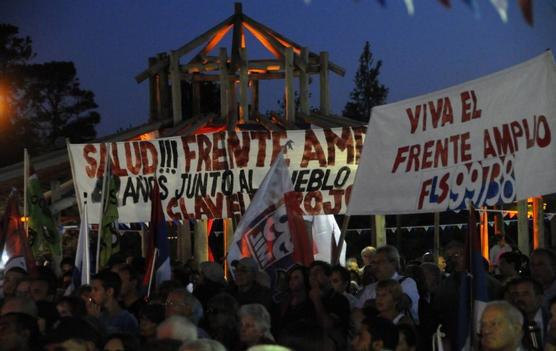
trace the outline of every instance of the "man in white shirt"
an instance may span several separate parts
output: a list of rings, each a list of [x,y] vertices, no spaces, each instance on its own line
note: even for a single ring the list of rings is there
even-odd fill
[[[372,258],[370,264],[372,272],[377,281],[382,281],[390,279],[397,280],[401,285],[403,291],[411,300],[411,316],[416,323],[418,323],[418,316],[419,294],[417,289],[416,282],[411,278],[402,276],[397,272],[400,268],[400,256],[396,247],[388,245],[378,248],[375,255]],[[360,295],[357,302],[354,307],[359,308],[363,308],[365,304],[368,300],[376,298],[376,281],[366,286]]]

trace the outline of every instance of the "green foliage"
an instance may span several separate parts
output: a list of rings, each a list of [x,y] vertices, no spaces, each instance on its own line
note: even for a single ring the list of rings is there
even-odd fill
[[[65,138],[69,138],[72,142],[83,142],[93,139],[96,135],[95,127],[100,121],[100,115],[95,111],[97,107],[93,92],[81,89],[74,64],[70,62],[50,62],[32,65],[29,61],[35,57],[32,47],[32,40],[28,37],[21,37],[17,27],[7,24],[0,24],[0,167],[21,161],[23,154],[23,149],[27,147],[32,156],[65,146]]]
[[[361,121],[368,122],[370,118],[372,108],[385,103],[388,92],[388,88],[381,84],[378,79],[382,63],[381,59],[376,62],[371,51],[369,42],[366,42],[362,53],[359,59],[359,66],[354,80],[355,87],[350,94],[350,100],[346,105],[343,112],[344,116]]]

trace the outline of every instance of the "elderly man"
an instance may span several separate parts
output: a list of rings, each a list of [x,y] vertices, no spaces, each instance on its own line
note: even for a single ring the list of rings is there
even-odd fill
[[[164,322],[162,322],[157,329],[157,339],[168,339],[177,340],[181,342],[195,341],[198,337],[197,330],[196,326],[192,323],[186,318],[178,315],[167,318]]]
[[[418,315],[419,295],[415,281],[411,278],[402,276],[398,273],[400,266],[400,256],[398,250],[393,246],[387,245],[378,248],[375,255],[371,258],[371,267],[374,277],[379,281],[383,281],[391,279],[398,281],[401,285],[403,291],[411,300],[411,316],[414,321],[418,322]],[[376,289],[377,281],[366,286],[360,296],[354,307],[362,309],[367,301],[376,298]]]
[[[235,267],[234,271],[235,285],[230,288],[230,294],[237,300],[240,305],[255,303],[260,303],[268,309],[272,307],[271,292],[269,288],[263,286],[257,282],[257,275],[259,271],[259,266],[253,258],[249,257],[245,257],[231,264]]]
[[[503,301],[494,301],[487,304],[481,316],[480,323],[480,333],[482,350],[487,351],[519,351],[524,350],[521,345],[523,333],[522,329],[523,321],[523,316],[519,310],[507,302]]]

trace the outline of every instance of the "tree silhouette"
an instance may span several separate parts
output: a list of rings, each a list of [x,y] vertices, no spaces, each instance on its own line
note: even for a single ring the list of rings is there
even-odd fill
[[[364,46],[363,51],[359,59],[359,66],[354,79],[355,87],[350,94],[350,100],[345,106],[343,113],[344,116],[361,121],[368,122],[370,118],[371,110],[374,106],[380,105],[385,103],[388,92],[388,88],[379,82],[378,78],[382,63],[381,59],[376,62],[371,51],[369,42],[367,41]]]

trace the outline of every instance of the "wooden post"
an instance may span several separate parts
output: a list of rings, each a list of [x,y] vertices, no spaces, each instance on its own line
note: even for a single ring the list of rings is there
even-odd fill
[[[236,91],[236,81],[232,79],[229,83],[228,95],[229,99],[229,106],[230,124],[233,126],[234,130],[238,120],[237,106]]]
[[[308,55],[308,48],[304,46],[301,50],[301,63],[299,79],[300,104],[300,110],[303,114],[308,115],[309,113],[309,75],[307,74],[308,60],[309,62]]]
[[[489,234],[488,213],[485,206],[484,211],[480,211],[480,232],[481,250],[482,256],[488,261],[490,260],[489,249]],[[490,262],[491,266],[495,263],[494,262]]]
[[[250,119],[249,115],[248,106],[248,89],[248,73],[247,52],[247,48],[240,48],[240,71],[239,75],[240,79],[240,120],[244,122],[245,121]]]
[[[440,255],[440,213],[435,211],[434,216],[434,237],[433,252],[434,262],[438,264],[438,258]]]
[[[227,53],[226,48],[219,48],[219,67],[220,75],[219,73],[220,91],[220,114],[225,121],[229,123],[229,108],[228,101],[229,85],[228,75],[227,60]],[[228,127],[230,128],[230,126],[228,123]]]
[[[330,113],[329,85],[328,60],[328,52],[321,52],[320,55],[320,113],[324,115],[329,115]]]
[[[159,81],[160,103],[161,107],[160,109],[161,115],[159,116],[161,120],[171,119],[170,113],[171,109],[170,108],[171,104],[170,99],[169,83],[168,68],[166,67],[160,71],[158,75],[159,77]],[[166,54],[162,53],[157,56],[157,60],[166,60]]]
[[[286,47],[284,51],[285,52],[284,59],[285,83],[285,120],[294,123],[295,121],[295,105],[294,88],[293,84],[294,80],[293,71],[293,49],[290,47]]]
[[[533,249],[546,247],[545,242],[544,217],[543,198],[541,197],[534,197],[533,200]]]
[[[177,236],[177,259],[184,263],[191,257],[191,233],[189,220],[185,219],[183,223],[179,223],[176,230]]]
[[[199,117],[201,113],[201,99],[200,86],[200,82],[194,78],[199,74],[195,73],[191,83],[192,85],[192,117],[195,118]]]
[[[527,219],[528,207],[527,200],[522,200],[517,202],[518,218],[518,247],[521,252],[526,255],[529,255],[530,251],[529,242],[528,217]]]
[[[207,223],[207,219],[196,220],[195,227],[195,231],[194,250],[195,262],[200,263],[208,260],[208,242]]]
[[[152,121],[158,120],[160,118],[158,106],[157,101],[158,86],[157,78],[156,80],[157,75],[150,75],[149,78],[149,119]],[[155,65],[158,60],[154,57],[149,57],[148,62],[149,68]]]
[[[250,80],[251,92],[251,110],[250,115],[251,113],[253,120],[259,113],[259,81],[257,80]]]
[[[173,51],[170,55],[170,77],[172,85],[172,97],[173,119],[173,124],[176,125],[182,120],[182,107],[181,103],[182,99],[181,84],[180,72],[179,63],[179,58]]]
[[[376,242],[376,247],[378,247],[383,246],[387,244],[386,229],[385,224],[386,226],[385,216],[383,215],[376,215],[374,216],[375,220],[375,224]]]

